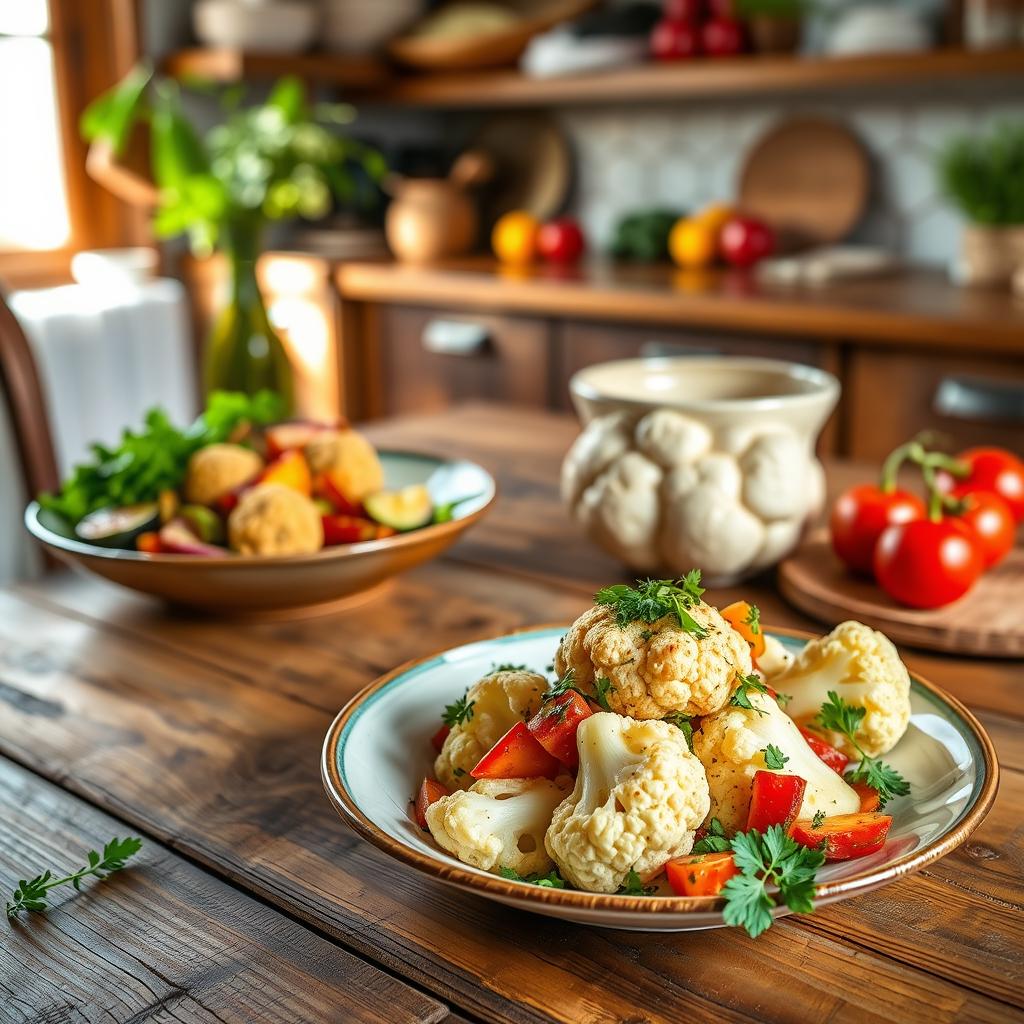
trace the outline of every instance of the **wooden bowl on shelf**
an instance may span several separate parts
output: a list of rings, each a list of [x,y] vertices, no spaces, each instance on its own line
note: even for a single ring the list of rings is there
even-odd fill
[[[387,48],[388,54],[399,63],[426,71],[457,71],[513,65],[534,36],[562,22],[578,16],[594,5],[595,0],[522,0],[511,10],[520,17],[506,28],[474,35],[441,36],[421,35],[414,32],[393,39]]]

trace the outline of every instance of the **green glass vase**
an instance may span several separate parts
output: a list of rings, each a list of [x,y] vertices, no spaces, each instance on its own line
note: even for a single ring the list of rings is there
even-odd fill
[[[240,391],[251,395],[265,388],[277,392],[283,400],[286,416],[294,412],[294,377],[292,368],[282,342],[271,326],[256,275],[256,262],[259,251],[260,232],[258,223],[232,224],[225,229],[223,247],[230,275],[230,289],[227,303],[217,315],[206,349],[204,364],[204,387],[207,395],[216,390]]]

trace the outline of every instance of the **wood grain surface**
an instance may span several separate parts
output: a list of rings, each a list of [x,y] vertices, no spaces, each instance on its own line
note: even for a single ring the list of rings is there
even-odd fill
[[[362,843],[338,821],[322,794],[317,769],[320,744],[333,713],[356,690],[405,659],[531,623],[572,619],[586,604],[595,585],[624,575],[579,540],[560,510],[552,471],[576,431],[571,419],[479,407],[373,429],[376,439],[427,450],[459,450],[496,471],[503,494],[492,516],[443,560],[410,573],[378,601],[337,617],[243,627],[167,615],[157,606],[105,585],[59,576],[0,595],[0,751],[230,884],[402,978],[468,1017],[493,1021],[631,1022],[708,1021],[1024,1021],[1024,826],[1024,750],[1018,663],[908,655],[910,664],[980,709],[1001,758],[1004,782],[992,814],[966,846],[919,874],[873,894],[781,923],[755,943],[734,929],[668,936],[604,931],[534,917],[445,889]],[[782,605],[767,580],[742,591],[762,606],[768,624],[807,626],[807,620]]]
[[[818,533],[779,567],[778,580],[781,593],[801,610],[822,621],[831,622],[853,617],[885,632],[893,641],[957,654],[1024,658],[1024,611],[1020,605],[1024,590],[1024,549],[1016,548],[997,566],[984,574],[966,595],[949,606],[928,610],[911,609],[893,602],[873,581],[853,578],[833,553],[826,533]]]

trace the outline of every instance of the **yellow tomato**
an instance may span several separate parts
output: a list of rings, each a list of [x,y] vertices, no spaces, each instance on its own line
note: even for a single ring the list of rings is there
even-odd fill
[[[724,203],[715,203],[706,207],[697,214],[697,218],[712,228],[717,234],[728,220],[732,218],[736,212],[734,208]]]
[[[669,235],[669,251],[672,258],[678,266],[685,268],[700,268],[708,266],[714,262],[716,256],[718,231],[699,218],[683,218],[676,222]]]
[[[500,217],[494,226],[491,237],[492,248],[496,257],[503,263],[515,265],[524,265],[532,262],[536,254],[536,240],[539,227],[538,221],[530,214],[524,211],[511,211]]]

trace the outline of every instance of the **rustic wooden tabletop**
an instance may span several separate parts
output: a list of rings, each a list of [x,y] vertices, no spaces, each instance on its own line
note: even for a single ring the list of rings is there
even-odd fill
[[[597,584],[623,577],[623,570],[580,540],[557,501],[557,467],[577,428],[570,419],[479,405],[431,417],[380,424],[370,432],[382,444],[476,457],[496,474],[502,492],[493,513],[445,558],[402,577],[383,597],[342,615],[257,625],[189,618],[107,585],[62,573],[0,594],[0,891],[37,868],[73,869],[86,850],[113,835],[138,834],[146,843],[129,869],[101,884],[56,895],[51,912],[0,925],[0,1021],[119,1021],[598,1021],[1024,1021],[1024,713],[1020,663],[905,652],[909,665],[971,705],[995,741],[1003,770],[1000,794],[990,816],[965,846],[921,872],[875,893],[781,922],[755,942],[733,929],[674,935],[602,931],[532,916],[446,889],[364,844],[342,824],[322,794],[318,765],[322,738],[334,714],[356,690],[405,659],[540,621],[569,621],[584,608]],[[782,603],[768,578],[743,588],[769,624],[818,628]],[[851,467],[830,466],[832,487],[850,482]],[[729,601],[739,590],[709,595]]]

